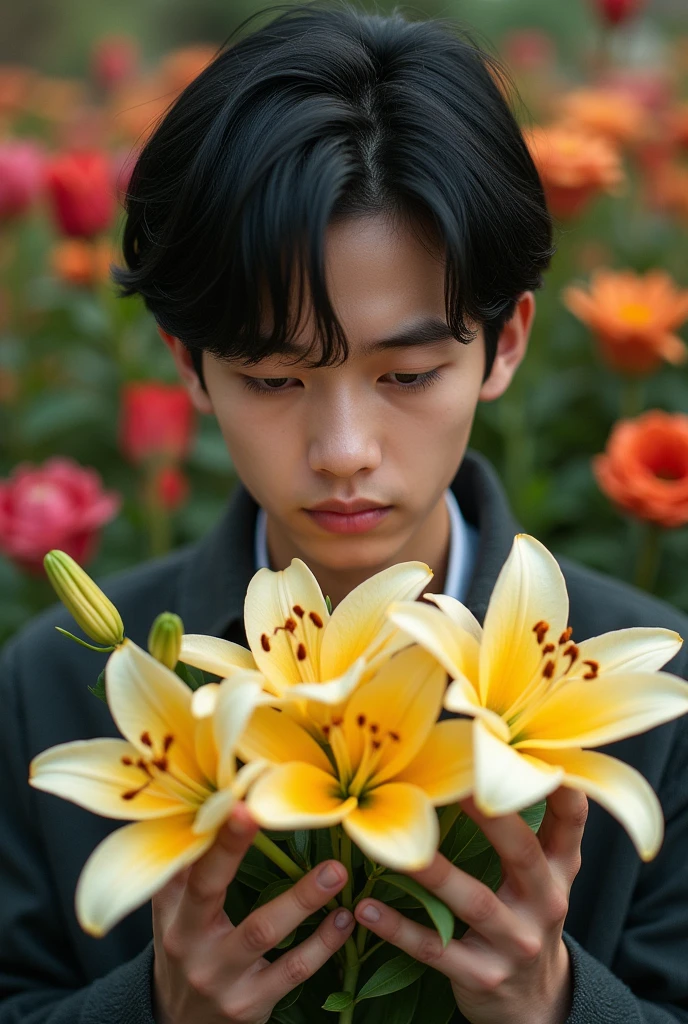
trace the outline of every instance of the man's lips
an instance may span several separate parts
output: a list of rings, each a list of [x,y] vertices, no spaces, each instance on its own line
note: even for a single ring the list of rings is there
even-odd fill
[[[304,510],[322,529],[332,533],[347,534],[362,533],[372,529],[387,516],[392,509],[392,505],[385,505],[365,499],[358,499],[348,502],[334,499],[329,501],[323,502]]]

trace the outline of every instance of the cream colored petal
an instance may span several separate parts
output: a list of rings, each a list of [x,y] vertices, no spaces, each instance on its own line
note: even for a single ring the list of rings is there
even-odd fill
[[[329,615],[322,593],[315,577],[305,563],[295,557],[287,569],[277,572],[264,568],[256,573],[249,584],[245,602],[245,623],[248,642],[258,667],[273,685],[275,694],[281,695],[286,688],[296,683],[320,680],[320,649]]]
[[[109,658],[105,672],[105,684],[109,708],[120,731],[146,758],[163,753],[166,738],[172,737],[167,756],[176,779],[200,795],[205,795],[205,777],[197,762],[195,752],[195,724],[191,711],[191,691],[177,675],[127,639]]]
[[[474,788],[474,798],[477,806],[486,816],[499,816],[520,811],[540,801],[560,785],[564,774],[563,770],[536,764],[529,758],[521,756],[516,750],[498,738],[479,720],[475,720],[473,726],[475,783]]]
[[[431,653],[445,669],[452,679],[464,679],[475,691],[474,703],[478,704],[480,645],[473,635],[462,628],[441,609],[419,602],[408,602],[394,604],[389,611],[389,617],[406,635]]]
[[[343,827],[359,849],[372,860],[393,870],[416,871],[427,867],[433,859],[439,844],[439,828],[437,815],[429,798],[421,789],[408,783],[393,782],[378,787],[366,794],[364,802],[348,814],[343,823]]]
[[[217,705],[220,689],[220,683],[206,683],[192,693],[191,707],[193,717],[198,720],[206,718],[210,718],[214,715]]]
[[[680,650],[683,641],[679,634],[671,630],[660,628],[633,627],[609,632],[578,643],[579,656],[569,675],[581,675],[590,668],[585,666],[585,661],[593,661],[598,665],[598,675],[620,672],[638,672],[659,670]]]
[[[225,678],[232,674],[237,669],[247,670],[256,669],[256,664],[250,650],[229,641],[220,638],[198,634],[185,634],[182,638],[179,660],[194,667]]]
[[[360,683],[366,666],[366,661],[362,658],[356,661],[340,678],[327,682],[303,683],[292,686],[285,692],[283,700],[287,701],[296,700],[301,701],[305,700],[327,705],[334,706],[341,704],[348,700],[351,695]]]
[[[231,787],[214,792],[199,809],[192,827],[193,835],[201,835],[205,833],[216,833],[221,826],[227,821],[238,798]]]
[[[326,628],[321,649],[321,663],[324,680],[342,675],[362,655],[368,660],[377,659],[384,653],[393,653],[386,648],[392,644],[397,633],[396,627],[387,619],[386,612],[391,602],[416,598],[433,576],[428,566],[420,562],[406,562],[389,567],[366,580],[351,591],[336,608]]]
[[[250,676],[238,674],[234,677],[224,680],[220,686],[214,718],[214,736],[219,758],[217,777],[218,788],[222,789],[230,785],[236,774],[236,755],[237,747],[251,717],[261,701],[262,693],[260,685]]]
[[[462,630],[470,634],[479,645],[482,640],[483,630],[481,625],[473,614],[467,607],[452,596],[441,594],[428,593],[424,595],[425,599],[433,603]]]
[[[292,762],[276,766],[262,775],[250,790],[246,802],[248,809],[261,827],[282,830],[319,828],[339,824],[357,804],[356,798],[344,798],[337,780],[331,775],[309,764]]]
[[[484,622],[483,639],[480,649],[480,669],[481,703],[502,715],[509,709],[535,676],[542,660],[542,652],[535,627],[543,622],[549,627],[542,642],[557,644],[568,622],[568,598],[564,579],[556,560],[544,546],[532,537],[523,534],[516,537],[510,554],[500,573],[491,596]]]
[[[183,814],[159,820],[138,822],[117,829],[98,845],[85,864],[77,885],[75,899],[77,917],[82,928],[93,937],[102,937],[126,915],[143,904],[181,870],[197,860],[211,845],[214,837],[212,832],[197,836],[192,833],[193,815]]]
[[[101,816],[125,820],[154,818],[176,814],[190,807],[184,801],[177,798],[138,767],[136,763],[140,756],[137,748],[124,740],[105,738],[59,744],[41,753],[31,761],[29,782],[35,788],[67,799]]]
[[[434,726],[425,744],[414,758],[395,778],[395,783],[407,782],[422,789],[435,806],[452,803],[464,798],[472,791],[474,779],[473,760],[472,722],[465,720],[444,720]]]
[[[666,672],[644,673],[619,673],[592,680],[575,680],[557,691],[528,719],[513,726],[513,743],[521,749],[540,747],[547,749],[571,747],[595,747],[635,735],[667,722],[688,712],[688,682]]]
[[[431,655],[417,645],[402,651],[384,665],[373,680],[362,685],[354,694],[346,707],[343,726],[345,739],[356,780],[369,779],[376,785],[391,778],[408,764],[425,743],[439,715],[446,684],[446,673]]]
[[[471,683],[466,678],[455,678],[449,685],[446,691],[444,701],[444,708],[456,714],[460,714],[482,719],[494,734],[502,737],[506,743],[510,741],[510,731],[508,726],[502,718],[494,712],[477,704],[478,697]]]
[[[531,755],[551,764],[563,767],[565,773],[563,784],[581,790],[600,804],[621,823],[631,838],[642,860],[649,861],[656,855],[662,843],[664,828],[662,808],[653,790],[645,778],[634,768],[610,756],[597,752],[577,750],[535,750],[528,751]]]
[[[263,760],[276,764],[294,761],[306,762],[326,772],[332,770],[328,758],[323,749],[310,734],[287,713],[268,707],[259,707],[253,713],[237,745],[238,756],[244,761]]]

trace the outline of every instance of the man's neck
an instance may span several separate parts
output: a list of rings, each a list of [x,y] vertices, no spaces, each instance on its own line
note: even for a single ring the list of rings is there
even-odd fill
[[[450,537],[450,520],[445,498],[444,494],[419,528],[388,562],[372,567],[352,569],[335,569],[319,564],[298,551],[274,529],[269,515],[267,521],[267,542],[272,569],[285,569],[294,557],[299,557],[306,561],[315,576],[324,594],[328,594],[334,607],[352,590],[367,579],[391,565],[406,561],[421,561],[429,565],[435,575],[427,587],[427,592],[442,593],[447,571]]]

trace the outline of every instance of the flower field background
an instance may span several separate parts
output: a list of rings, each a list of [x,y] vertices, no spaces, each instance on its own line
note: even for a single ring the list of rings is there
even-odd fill
[[[536,0],[457,1],[440,9],[457,17],[501,54],[518,88],[517,112],[539,167],[555,219],[558,250],[542,290],[528,357],[505,396],[479,408],[471,444],[495,462],[524,530],[539,537],[551,550],[640,585],[688,611],[688,11],[683,2],[646,4],[638,0],[574,0],[562,6]],[[126,37],[78,17],[73,47],[50,59],[37,46],[35,60],[17,61],[5,37],[0,66],[0,643],[54,598],[42,570],[42,556],[60,546],[100,577],[200,537],[217,520],[235,479],[215,422],[195,417],[149,314],[137,300],[119,300],[108,279],[109,264],[117,260],[124,192],[135,154],[157,119],[241,19],[263,4],[242,3],[228,13],[206,0],[156,34],[152,3],[129,10]],[[432,16],[440,11],[428,1],[422,9]],[[73,0],[63,16],[81,11]]]

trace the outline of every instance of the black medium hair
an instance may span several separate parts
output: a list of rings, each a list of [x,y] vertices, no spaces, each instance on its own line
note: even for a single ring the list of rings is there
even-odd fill
[[[522,291],[538,288],[552,254],[552,227],[539,177],[508,101],[510,82],[500,63],[448,20],[409,20],[398,11],[388,16],[359,11],[346,2],[317,2],[279,7],[272,21],[224,48],[175,101],[140,152],[127,191],[123,251],[126,267],[112,271],[122,296],[140,294],[161,328],[184,342],[202,379],[202,351],[251,364],[270,354],[288,351],[301,321],[306,281],[317,331],[307,355],[312,365],[330,365],[347,357],[347,340],[329,301],[324,276],[324,235],[328,225],[342,218],[385,213],[429,228],[445,261],[446,320],[458,342],[473,340],[476,322],[484,326],[487,377],[501,330]],[[273,333],[261,337],[261,302],[269,294]]]

